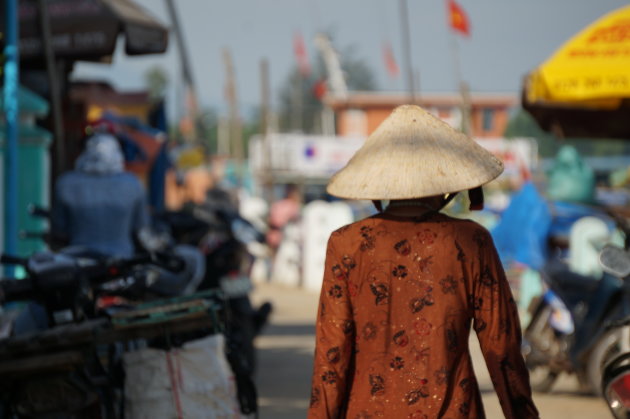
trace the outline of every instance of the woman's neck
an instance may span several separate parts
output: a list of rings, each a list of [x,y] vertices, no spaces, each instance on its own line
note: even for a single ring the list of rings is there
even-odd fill
[[[406,217],[411,216],[421,216],[428,213],[437,212],[439,208],[423,200],[394,200],[396,201],[391,201],[384,211],[387,215],[402,216]]]

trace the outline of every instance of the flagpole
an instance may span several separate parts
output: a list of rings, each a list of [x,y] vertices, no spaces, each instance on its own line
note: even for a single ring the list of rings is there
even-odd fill
[[[197,122],[198,112],[197,91],[192,72],[190,57],[188,53],[187,45],[183,37],[183,33],[174,0],[166,0],[166,2],[174,32],[176,36],[181,67],[185,84],[185,93],[186,117],[190,118],[192,125],[192,130],[184,139],[188,141],[196,141],[198,132]]]
[[[403,50],[403,54],[405,58],[405,69],[407,77],[407,85],[411,103],[416,103],[416,91],[415,87],[413,69],[412,69],[410,33],[409,29],[408,14],[407,0],[399,0],[399,9],[400,15],[402,36]]]
[[[273,200],[273,181],[272,158],[271,140],[269,131],[270,109],[270,89],[269,64],[267,59],[263,58],[260,62],[261,99],[261,129],[263,148],[263,196],[269,205]]]
[[[226,46],[222,52],[226,75],[226,85],[225,89],[227,102],[229,107],[228,112],[228,124],[230,157],[235,160],[237,167],[237,183],[239,188],[243,183],[243,174],[244,146],[242,132],[242,126],[239,111],[235,72],[231,51]]]
[[[298,65],[295,83],[294,82],[292,95],[293,105],[294,108],[292,114],[292,129],[297,132],[304,133],[304,103],[303,90],[305,78],[309,76],[310,70],[307,59],[304,41],[300,32],[296,32],[294,35],[293,46]]]
[[[461,114],[461,129],[465,134],[470,135],[471,133],[470,118],[470,110],[471,106],[470,101],[470,93],[468,84],[463,79],[460,61],[458,44],[453,30],[449,27],[449,32],[450,40],[449,44],[453,59],[453,66],[455,78],[461,98],[460,110]]]

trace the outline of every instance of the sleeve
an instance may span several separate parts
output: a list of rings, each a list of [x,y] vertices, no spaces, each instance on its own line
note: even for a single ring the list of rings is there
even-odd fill
[[[343,273],[341,259],[334,246],[334,232],[328,242],[323,280],[316,323],[316,343],[312,381],[310,406],[308,413],[308,419],[331,418],[341,418],[348,396],[348,386],[351,379],[351,361],[353,354],[354,332],[354,325],[351,305],[347,289],[347,276]]]
[[[477,268],[478,272],[473,272],[473,295],[474,327],[497,395],[506,418],[538,418],[539,414],[532,400],[528,371],[521,353],[521,332],[517,308],[495,247],[488,232],[484,230],[477,235],[477,241],[479,255]]]

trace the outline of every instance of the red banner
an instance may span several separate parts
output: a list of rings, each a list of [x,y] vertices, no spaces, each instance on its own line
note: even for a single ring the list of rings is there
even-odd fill
[[[389,76],[393,78],[397,78],[400,72],[392,51],[391,45],[388,42],[383,45],[383,56],[386,68]]]
[[[294,35],[294,40],[293,44],[294,48],[294,52],[300,73],[304,76],[308,76],[310,73],[310,67],[306,50],[306,47],[302,36],[298,31]]]
[[[450,26],[454,31],[466,36],[470,36],[470,25],[468,17],[466,13],[462,7],[457,3],[453,0],[448,0],[448,8],[449,22]]]

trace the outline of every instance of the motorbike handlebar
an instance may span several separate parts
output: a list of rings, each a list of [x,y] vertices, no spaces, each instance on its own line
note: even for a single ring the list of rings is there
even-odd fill
[[[31,299],[36,286],[31,279],[25,278],[27,279],[6,279],[0,280],[0,302],[9,301],[17,301],[27,299]]]
[[[126,259],[116,259],[108,262],[107,264],[110,271],[117,269],[122,270],[130,268],[134,266],[145,264],[153,264],[175,272],[181,271],[185,266],[185,262],[176,255],[171,254],[164,252],[155,252],[151,253],[143,254]]]
[[[31,277],[23,279],[6,279],[0,280],[0,302],[36,299],[43,295],[44,299],[52,290],[66,289],[83,280],[88,282],[92,286],[97,286],[127,274],[131,268],[141,265],[152,264],[162,267],[173,272],[179,272],[185,268],[185,263],[178,255],[164,254],[142,254],[130,258],[105,260],[92,264],[82,264],[78,262],[73,268],[53,268],[48,271],[41,271],[36,273],[30,272]],[[1,263],[21,265],[27,267],[28,259],[2,254],[0,258]]]
[[[18,265],[26,267],[28,263],[28,259],[26,258],[19,257],[5,254],[1,254],[0,257],[0,262],[1,264],[12,265]]]

